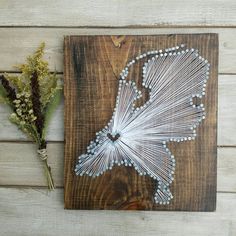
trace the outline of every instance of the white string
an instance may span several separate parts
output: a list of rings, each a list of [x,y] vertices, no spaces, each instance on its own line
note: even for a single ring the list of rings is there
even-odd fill
[[[37,152],[41,160],[46,160],[48,157],[47,153],[47,149],[38,149]]]
[[[202,99],[205,94],[205,89],[207,81],[209,77],[209,65],[208,61],[199,56],[197,50],[191,49],[187,49],[183,50],[184,45],[162,50],[150,51],[141,55],[130,61],[122,71],[119,83],[118,93],[113,115],[110,121],[104,129],[96,133],[96,139],[90,142],[86,153],[79,156],[75,171],[77,175],[88,175],[94,177],[98,176],[110,169],[115,165],[133,166],[140,175],[148,175],[157,181],[157,188],[154,195],[155,202],[161,204],[168,204],[173,197],[168,187],[172,182],[175,169],[175,159],[167,147],[168,141],[181,142],[195,139],[196,135],[196,128],[205,117],[204,104],[194,105],[194,98]],[[143,95],[139,92],[134,82],[125,80],[129,73],[129,68],[135,63],[142,59],[146,59],[143,68],[143,76],[142,85],[150,90],[149,99],[142,107],[134,107],[135,101]]]

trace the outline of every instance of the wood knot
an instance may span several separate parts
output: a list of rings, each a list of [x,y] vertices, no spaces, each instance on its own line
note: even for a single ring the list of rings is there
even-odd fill
[[[116,35],[118,36],[111,36],[112,41],[115,46],[116,47],[120,48],[124,42],[126,36]]]

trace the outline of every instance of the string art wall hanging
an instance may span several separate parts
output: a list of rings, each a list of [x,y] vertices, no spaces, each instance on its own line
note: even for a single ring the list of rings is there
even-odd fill
[[[216,34],[192,35],[132,36],[69,36],[65,38],[65,207],[71,209],[129,209],[152,210],[182,210],[211,211],[215,209],[216,199],[216,122],[217,86],[218,39]]]

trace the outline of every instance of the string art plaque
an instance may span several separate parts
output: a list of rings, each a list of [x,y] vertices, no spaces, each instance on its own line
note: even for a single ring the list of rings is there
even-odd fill
[[[194,35],[110,36],[65,36],[65,77],[64,81],[65,111],[65,209],[113,209],[164,210],[214,211],[216,203],[216,159],[217,143],[216,139],[217,115],[217,77],[218,55],[218,38],[216,34],[198,34]]]

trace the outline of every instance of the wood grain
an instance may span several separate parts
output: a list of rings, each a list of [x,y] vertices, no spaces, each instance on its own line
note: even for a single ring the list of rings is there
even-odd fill
[[[220,123],[219,122],[218,129],[218,136],[219,144],[226,145],[230,145],[232,146],[236,144],[236,139],[233,138],[235,132],[232,132],[232,130],[236,130],[236,113],[234,112],[236,109],[236,92],[234,91],[236,79],[236,76],[230,77],[227,76],[224,80],[219,80],[219,94],[221,95],[219,100],[218,109],[219,110],[218,115]],[[230,122],[231,118],[235,122]]]
[[[127,36],[120,47],[116,47],[113,40],[108,36],[100,36],[66,37],[65,44],[65,128],[65,207],[71,209],[127,209],[150,210],[177,210],[210,211],[215,210],[216,174],[216,119],[217,85],[218,47],[218,39],[216,34],[200,34],[198,35],[173,35],[151,36]],[[94,138],[95,133],[103,127],[111,116],[117,91],[117,82],[120,72],[127,62],[141,52],[156,48],[166,48],[184,42],[189,47],[199,48],[202,56],[208,59],[211,65],[211,78],[208,84],[205,104],[208,116],[199,129],[199,137],[196,141],[182,144],[171,145],[171,149],[176,157],[177,165],[175,181],[171,189],[175,197],[169,206],[162,206],[154,204],[152,199],[154,188],[154,181],[147,177],[138,176],[133,168],[117,167],[97,178],[93,179],[86,176],[76,177],[74,173],[75,160],[78,155],[84,152],[89,141]],[[137,68],[131,71],[131,78],[141,78],[140,72]]]
[[[33,53],[42,41],[46,42],[45,58],[49,63],[50,70],[54,72],[55,68],[59,73],[63,72],[63,43],[64,35],[124,35],[128,34],[141,35],[169,34],[198,33],[219,33],[219,73],[236,73],[236,32],[236,28],[78,28],[16,28],[0,28],[1,37],[0,38],[0,71],[17,71],[13,66],[23,62],[27,56]]]
[[[0,226],[2,235],[39,236],[45,235],[50,236],[65,236],[63,235],[75,236],[79,235],[84,236],[125,236],[132,235],[141,236],[145,235],[152,236],[160,235],[171,236],[181,236],[185,235],[198,236],[234,236],[236,233],[236,194],[217,193],[217,212],[212,213],[200,212],[163,212],[125,211],[69,211],[63,209],[63,190],[59,189],[49,195],[45,189],[17,188],[0,188]]]
[[[204,0],[184,0],[180,3],[174,0],[156,1],[149,0],[121,1],[123,2],[104,0],[95,1],[89,0],[70,0],[68,5],[62,0],[53,0],[49,1],[45,0],[38,2],[27,0],[16,1],[14,0],[1,1],[0,16],[0,26],[64,26],[83,27],[87,26],[106,27],[148,26],[161,27],[188,26],[236,26],[236,14],[235,16],[236,5],[234,0],[215,1],[211,0],[206,1]]]
[[[0,118],[1,116],[0,128],[1,132],[0,133],[0,141],[4,140],[5,141],[22,141],[31,140],[20,130],[19,130],[17,126],[13,124],[9,121],[9,116],[12,112],[12,110],[8,106],[4,104],[0,104]],[[48,129],[47,138],[46,136],[47,141],[63,141],[64,139],[64,128],[63,121],[64,121],[63,117],[64,105],[62,100],[61,103],[57,108],[55,112],[52,116],[52,120],[50,120],[50,123]]]
[[[40,161],[35,151],[35,146],[34,144],[18,142],[14,143],[10,142],[0,142],[0,186],[46,186],[42,163]],[[218,148],[218,152],[217,175],[217,191],[222,192],[236,192],[236,158],[233,157],[236,155],[236,148]],[[64,176],[63,172],[64,162],[64,143],[49,143],[48,145],[49,163],[52,168],[52,171],[55,184],[58,187],[64,187]]]
[[[186,2],[191,9],[183,7],[182,2],[158,1],[154,2],[150,0],[141,3],[141,7],[131,9],[127,7],[121,12],[119,6],[122,1],[108,2],[117,6],[119,15],[108,16],[108,12],[103,9],[101,11],[103,1],[98,1],[91,7],[92,2],[86,6],[83,5],[85,1],[79,2],[79,6],[75,8],[67,2],[57,4],[53,1],[28,1],[3,0],[1,4],[1,24],[11,26],[0,28],[0,71],[15,71],[12,65],[23,62],[26,56],[32,53],[42,40],[47,43],[46,58],[50,63],[50,70],[63,71],[63,35],[112,34],[165,34],[188,33],[219,33],[219,73],[236,73],[236,28],[218,28],[219,23],[226,26],[232,25],[232,18],[225,12],[226,8],[234,14],[235,10],[235,1],[201,1],[204,6],[198,6],[199,1],[195,1],[198,7],[193,7],[193,1]],[[111,235],[126,236],[130,235],[203,236],[209,235],[222,236],[236,236],[235,194],[227,193],[217,195],[217,211],[213,213],[175,212],[158,212],[68,211],[63,210],[63,190],[57,190],[50,195],[40,188],[12,188],[0,188],[0,220],[1,234],[8,236],[15,235],[19,236],[64,235],[102,236]],[[235,131],[236,109],[234,102],[236,92],[235,75],[221,75],[219,83],[219,94],[218,145],[231,145],[231,148],[218,149],[218,183],[219,191],[234,191],[236,185],[235,180],[235,155],[236,135]],[[24,148],[20,147],[25,139],[15,128],[11,128],[7,121],[7,112],[0,113],[0,140],[15,140],[7,148],[5,143],[0,143],[0,180],[4,184],[37,185],[37,178],[41,179],[43,185],[43,179],[34,163],[34,151],[32,145],[24,142]],[[50,159],[56,175],[55,179],[59,181],[60,170],[56,167],[63,164],[61,158],[61,148],[56,145],[50,147]],[[48,139],[53,140],[63,140],[63,133],[57,130],[63,130],[62,116],[60,112],[52,121],[52,127],[56,121],[55,129],[51,130]],[[149,28],[139,27],[139,23],[154,23],[153,19],[159,19],[159,15],[164,16],[166,22],[171,22],[164,28]],[[115,28],[122,23],[133,24],[133,28]],[[178,28],[179,24],[188,24],[191,20],[190,28]],[[93,24],[94,28],[77,28],[78,25],[89,25]],[[68,22],[72,22],[73,28],[63,28],[63,24],[68,27]],[[110,26],[107,28],[98,28],[101,24]],[[6,166],[9,171],[2,171],[1,166]],[[199,23],[205,25],[207,28],[199,28]],[[46,27],[54,24],[59,28]],[[128,4],[137,4],[136,0]],[[36,24],[43,27],[31,27]],[[158,9],[155,4],[162,4]],[[159,21],[157,27],[162,26]],[[126,5],[127,0],[121,3]],[[228,78],[232,83],[227,83]],[[100,4],[100,8],[95,7]],[[151,8],[151,13],[147,10]],[[227,91],[231,93],[229,97]]]
[[[236,148],[232,148],[228,147],[226,148],[218,148],[217,159],[217,189],[218,191],[227,192],[236,192],[236,180],[234,176],[236,173],[236,158],[233,157],[236,155]]]
[[[44,167],[42,162],[39,158],[37,154],[37,146],[32,143],[26,143],[14,142],[16,143],[0,142],[0,185],[2,186],[6,185],[13,186],[48,186],[45,178]],[[48,143],[47,148],[49,157],[48,162],[52,170],[53,177],[54,181],[56,187],[62,187],[64,178],[63,171],[63,163],[64,143]]]
[[[236,131],[236,122],[235,124],[236,116],[236,99],[236,75],[219,75],[218,108],[218,146],[236,146],[236,132],[232,132],[232,129]],[[0,141],[24,141],[28,140],[26,136],[13,125],[9,122],[8,118],[10,113],[10,111],[7,106],[0,105],[0,115],[1,119],[0,126]],[[63,116],[64,108],[63,101],[53,116],[51,123],[50,121],[49,131],[47,137],[48,141],[64,141],[64,122]]]

